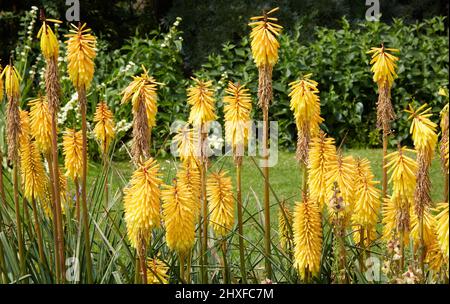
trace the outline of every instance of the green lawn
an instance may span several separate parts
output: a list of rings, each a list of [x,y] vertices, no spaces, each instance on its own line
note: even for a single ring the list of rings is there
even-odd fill
[[[300,200],[301,173],[294,154],[289,152],[279,152],[278,163],[270,169],[270,181],[272,188],[279,200],[286,200],[290,206],[293,206],[294,202]],[[243,197],[248,210],[252,212],[257,211],[263,203],[262,199],[263,179],[258,167],[257,167],[250,157],[246,157],[244,163],[242,180],[243,186]],[[133,170],[132,164],[128,162],[113,162],[112,167],[112,186],[111,190],[113,195],[119,196],[122,189],[128,181]],[[432,184],[432,199],[436,202],[442,201],[443,195],[444,179],[439,160],[438,155],[435,155],[430,173]],[[378,149],[352,149],[344,152],[345,156],[349,154],[360,157],[365,157],[370,160],[376,179],[381,181],[381,159],[382,151]],[[217,170],[222,167],[230,172],[234,178],[234,167],[232,157],[223,157],[212,160],[210,170]],[[176,163],[172,160],[167,159],[163,159],[159,161],[164,175],[164,181],[169,184],[175,173]],[[99,164],[91,164],[89,172],[90,179],[92,179],[100,173],[101,167]],[[271,202],[273,205],[273,215],[277,214],[277,201],[272,194]],[[277,222],[276,216],[272,216],[272,221]]]

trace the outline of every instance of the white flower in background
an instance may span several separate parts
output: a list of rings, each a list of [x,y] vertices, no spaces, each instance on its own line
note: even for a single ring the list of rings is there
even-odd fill
[[[34,12],[38,11],[38,7],[34,6],[31,6],[31,11],[33,12],[34,10]]]
[[[126,120],[122,119],[116,123],[115,129],[115,133],[117,134],[122,132],[126,132],[131,129],[132,125],[132,122],[127,122]]]
[[[58,124],[62,125],[66,122],[68,114],[71,110],[77,110],[78,106],[78,93],[73,93],[75,94],[72,94],[71,98],[61,109],[58,114]],[[80,114],[79,115],[79,111],[76,111],[77,119]]]
[[[224,140],[220,137],[214,134],[213,134],[208,137],[208,142],[210,149],[219,150],[221,150],[223,146]]]

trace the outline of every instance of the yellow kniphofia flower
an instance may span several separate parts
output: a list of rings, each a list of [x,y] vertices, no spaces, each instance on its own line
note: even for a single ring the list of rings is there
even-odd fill
[[[73,29],[69,30],[70,34],[64,36],[70,39],[67,40],[67,55],[69,76],[74,86],[78,89],[83,87],[86,89],[90,86],[94,73],[94,59],[96,56],[96,52],[95,48],[96,44],[96,38],[90,33],[91,29],[87,28],[86,23],[78,27],[72,24]]]
[[[24,110],[19,109],[20,124],[19,135],[18,133],[19,143],[19,148],[23,145],[27,145],[31,135],[30,134],[30,123],[29,112]]]
[[[189,190],[184,183],[178,183],[176,179],[174,181],[174,185],[165,185],[165,188],[161,191],[161,195],[164,221],[165,225],[167,246],[181,255],[187,254],[194,244],[195,240],[195,229],[197,213],[197,207],[190,196]]]
[[[415,154],[415,151],[406,147],[401,147],[399,150],[386,155],[386,160],[387,162],[385,167],[388,169],[387,173],[391,175],[389,183],[393,185],[393,192],[405,199],[412,199],[415,190],[416,184],[416,175],[418,168],[417,162],[412,158],[407,156],[405,152],[409,152]]]
[[[354,211],[352,217],[352,224],[361,226],[365,228],[374,227],[377,223],[380,206],[380,193],[379,189],[375,187],[380,181],[374,181],[374,176],[371,169],[369,160],[364,158],[356,161],[357,180],[356,187],[356,195]]]
[[[173,139],[176,144],[178,155],[180,159],[183,163],[187,161],[194,161],[200,157],[200,152],[201,148],[200,146],[198,130],[194,130],[193,128],[189,128],[189,124],[186,123],[185,125],[180,127],[175,135]]]
[[[30,110],[30,123],[31,135],[35,140],[37,146],[41,152],[45,154],[49,153],[52,145],[51,115],[49,109],[47,98],[42,96],[29,102]]]
[[[207,186],[206,184],[209,211],[210,213],[210,223],[217,236],[225,236],[231,231],[234,224],[234,204],[232,182],[226,171],[212,172],[207,180]]]
[[[195,85],[188,88],[187,92],[188,98],[187,102],[191,105],[191,108],[189,118],[189,123],[193,124],[194,126],[199,127],[203,124],[216,119],[215,108],[214,92],[212,88],[212,81],[207,81],[205,82],[195,78],[193,78]]]
[[[186,187],[189,198],[193,203],[195,213],[196,217],[196,220],[198,220],[200,214],[201,208],[200,195],[201,197],[201,180],[200,171],[195,160],[189,159],[183,162],[181,166],[176,175],[178,184],[182,185]]]
[[[230,81],[226,90],[225,89],[226,94],[223,100],[224,105],[226,141],[235,149],[240,146],[244,149],[244,148],[247,143],[251,130],[250,114],[252,107],[252,103],[248,89],[244,86],[239,84],[235,84]]]
[[[129,186],[124,191],[124,201],[125,219],[128,237],[132,246],[137,250],[142,243],[147,244],[150,239],[152,229],[160,226],[160,193],[161,195],[160,187],[162,180],[160,179],[159,166],[156,160],[150,158],[133,173]]]
[[[74,180],[78,178],[82,175],[82,147],[83,143],[82,136],[82,132],[71,129],[67,128],[63,136],[63,150],[66,175],[67,176]]]
[[[151,128],[156,125],[157,103],[157,85],[161,85],[151,76],[149,76],[148,72],[143,65],[142,67],[144,71],[140,76],[133,76],[133,81],[120,93],[123,95],[121,103],[125,103],[130,100],[131,100],[133,112],[134,114],[138,113],[141,101],[143,102],[145,107],[149,127]]]
[[[425,207],[423,214],[423,237],[425,246],[427,251],[432,246],[435,241],[436,227],[436,219],[433,215],[431,211],[432,211],[429,207]],[[420,235],[419,219],[415,211],[414,206],[411,206],[410,216],[411,215],[410,221],[411,225],[411,231],[410,235],[415,244],[415,248],[419,248],[421,246]]]
[[[440,123],[441,133],[440,149],[442,162],[447,173],[448,175],[449,165],[449,104],[447,103],[440,113],[441,119]]]
[[[0,78],[4,78],[4,83],[6,95],[10,98],[18,98],[20,94],[20,82],[22,79],[20,75],[15,67],[11,65],[7,65],[3,70],[1,74],[0,73]]]
[[[101,148],[103,153],[107,153],[109,147],[111,142],[115,135],[114,127],[115,127],[113,114],[105,102],[101,102],[96,106],[96,111],[94,117],[94,121],[96,124],[93,130],[95,138],[101,143]]]
[[[280,45],[276,38],[281,34],[282,26],[275,23],[279,20],[277,18],[269,17],[269,15],[277,11],[279,7],[273,9],[261,16],[252,17],[253,22],[248,24],[253,28],[250,35],[252,52],[255,64],[259,67],[265,65],[274,66],[278,60],[278,50]]]
[[[437,235],[438,243],[442,252],[448,261],[449,258],[449,204],[445,202],[438,204],[436,209],[437,213],[435,216],[436,222],[436,231]]]
[[[40,45],[43,56],[47,59],[54,58],[58,58],[59,48],[59,44],[57,38],[55,34],[48,23],[48,22],[61,23],[61,21],[53,19],[46,19],[43,23],[37,35],[37,38],[40,38]]]
[[[45,194],[45,185],[47,177],[46,176],[41,156],[35,142],[28,140],[28,142],[20,146],[20,159],[21,173],[24,190],[24,196],[29,200],[36,199],[40,200],[44,198]]]
[[[150,284],[168,284],[169,275],[167,273],[169,269],[169,267],[162,261],[157,258],[150,259],[150,257],[147,261],[147,283]]]
[[[410,114],[408,120],[412,119],[410,130],[415,147],[417,151],[423,151],[431,158],[435,149],[438,139],[436,131],[437,125],[429,119],[432,115],[431,111],[431,107],[425,109],[428,104],[424,104],[415,110],[411,104],[409,104],[409,109],[404,111]]]
[[[320,132],[318,137],[312,139],[310,144],[308,170],[308,179],[307,181],[310,192],[310,201],[317,203],[321,211],[331,197],[333,183],[334,181],[327,178],[328,172],[335,171],[337,170],[337,160],[336,149],[334,144],[335,142],[333,138],[327,137],[324,132]]]
[[[296,202],[293,219],[294,249],[294,266],[297,270],[301,278],[305,279],[307,271],[313,276],[317,276],[319,273],[321,261],[322,243],[322,226],[321,215],[318,205],[311,201],[309,201],[307,197],[303,202]]]
[[[399,59],[386,51],[395,52],[399,52],[399,49],[387,48],[383,46],[379,48],[373,47],[366,53],[372,54],[372,58],[370,62],[372,65],[371,69],[374,74],[373,77],[373,81],[377,83],[380,86],[384,86],[386,83],[390,89],[394,80],[397,76],[396,71],[395,72],[397,66],[396,63]]]
[[[310,133],[311,137],[318,136],[319,126],[324,120],[320,115],[320,99],[318,95],[319,91],[317,88],[318,83],[310,78],[312,74],[307,74],[302,79],[292,82],[289,84],[291,91],[288,96],[291,98],[290,104],[290,108],[293,112],[297,128],[300,131],[304,129]]]

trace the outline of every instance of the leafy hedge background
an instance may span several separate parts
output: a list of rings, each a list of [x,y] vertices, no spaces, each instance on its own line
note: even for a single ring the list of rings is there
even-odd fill
[[[437,93],[440,86],[448,86],[448,28],[444,17],[434,17],[408,25],[400,19],[393,19],[392,23],[374,22],[350,23],[343,17],[338,28],[316,27],[310,37],[302,21],[292,26],[281,37],[280,59],[274,70],[274,102],[270,109],[271,119],[278,121],[280,129],[280,144],[287,149],[295,149],[296,135],[294,121],[289,107],[288,84],[304,74],[313,73],[313,79],[319,82],[321,102],[326,131],[339,142],[345,138],[344,144],[349,147],[380,146],[379,135],[375,128],[375,105],[377,97],[376,86],[372,81],[367,50],[384,42],[386,46],[400,49],[398,69],[399,76],[392,90],[392,100],[399,118],[393,125],[395,135],[391,138],[393,144],[408,137],[408,124],[403,111],[410,102],[431,104],[436,115],[446,102]],[[153,31],[146,35],[138,35],[125,41],[120,48],[112,49],[108,39],[99,39],[95,78],[89,96],[88,118],[92,119],[96,103],[104,99],[112,107],[118,124],[119,142],[129,143],[132,117],[130,105],[120,105],[121,92],[131,80],[131,76],[142,72],[141,64],[145,66],[156,79],[163,84],[159,90],[159,107],[157,127],[153,131],[153,144],[156,152],[163,156],[168,152],[170,143],[169,127],[174,120],[187,118],[186,88],[190,83],[189,77],[193,75],[215,81],[218,114],[222,117],[222,96],[228,80],[243,82],[250,88],[256,103],[257,81],[257,70],[252,61],[248,35],[233,43],[227,41],[220,51],[210,53],[204,63],[189,73],[183,56],[184,44],[180,28],[184,20],[178,17],[166,32]],[[44,61],[40,55],[36,35],[39,23],[36,19],[36,11],[30,11],[22,19],[22,29],[13,56],[16,64],[24,77],[22,106],[26,107],[26,101],[44,91],[43,80]],[[60,125],[72,127],[78,109],[73,89],[66,75],[64,54],[65,48],[62,43],[60,61],[63,95]],[[126,157],[126,148],[119,143],[116,158]],[[64,25],[59,31],[61,40],[68,26]],[[261,117],[259,111],[255,108],[254,119]],[[91,152],[98,150],[95,144],[91,142]]]

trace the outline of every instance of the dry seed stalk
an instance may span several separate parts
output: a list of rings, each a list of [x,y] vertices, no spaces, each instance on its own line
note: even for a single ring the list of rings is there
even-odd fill
[[[133,116],[133,134],[132,153],[133,161],[137,164],[148,158],[149,154],[150,144],[150,135],[151,131],[148,123],[147,112],[145,106],[145,96],[141,95],[139,97],[139,103],[137,112]]]

